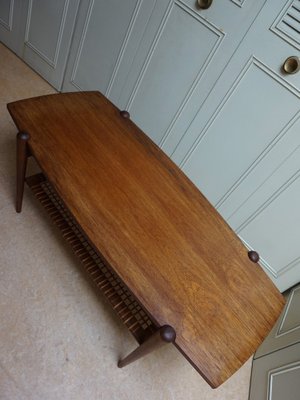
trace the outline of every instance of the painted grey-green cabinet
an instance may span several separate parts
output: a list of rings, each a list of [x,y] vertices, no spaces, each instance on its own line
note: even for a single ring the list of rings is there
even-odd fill
[[[285,308],[280,318],[267,338],[259,348],[254,357],[251,376],[249,400],[298,400],[300,392],[300,285],[291,291]]]
[[[76,17],[79,0],[29,0],[29,5],[26,17],[26,28],[22,58],[56,88],[60,90],[62,83]]]
[[[232,1],[216,2],[207,10],[200,9],[195,0],[127,0],[122,2],[115,0],[108,2],[103,1],[83,0],[81,4],[64,82],[63,90],[76,90],[99,89],[117,105],[130,111],[132,119],[157,143],[161,143],[171,135],[174,124],[181,121],[180,132],[186,126],[208,94],[223,69],[266,0],[247,2]]]
[[[117,101],[121,108],[126,108],[130,113],[134,121],[158,144],[170,154],[164,144],[172,142],[173,149],[182,138],[185,131],[206,99],[211,90],[261,8],[265,1],[246,1],[242,2],[228,1],[214,1],[209,9],[200,9],[195,0],[163,0],[157,3],[138,51],[133,61],[129,75]]]
[[[79,0],[53,0],[49,1],[45,0],[16,0],[4,1],[0,1],[0,40],[12,50],[59,91],[63,82],[64,73],[78,8]]]
[[[111,99],[116,99],[115,93],[120,91],[126,81],[134,57],[139,46],[155,4],[156,0],[107,0],[82,0],[80,6],[79,11],[64,82],[63,91],[86,90],[98,90]]]
[[[23,39],[25,35],[26,24],[26,20],[25,15],[27,14],[28,6],[28,0],[0,0],[0,38],[1,42],[5,44],[9,48],[13,51],[20,56],[22,52],[23,44]]]

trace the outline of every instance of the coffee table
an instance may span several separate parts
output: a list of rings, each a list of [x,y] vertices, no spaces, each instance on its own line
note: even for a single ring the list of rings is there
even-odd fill
[[[124,366],[165,343],[173,343],[212,387],[217,387],[232,375],[254,352],[276,321],[284,304],[283,298],[258,264],[259,256],[255,251],[248,252],[240,240],[202,194],[184,174],[131,120],[128,111],[120,111],[98,92],[79,92],[52,95],[23,100],[8,104],[8,109],[19,131],[17,138],[17,212],[21,212],[27,157],[34,156],[43,173],[27,178],[27,182],[36,196],[44,206],[97,285],[140,344],[135,351],[119,362],[119,368]]]

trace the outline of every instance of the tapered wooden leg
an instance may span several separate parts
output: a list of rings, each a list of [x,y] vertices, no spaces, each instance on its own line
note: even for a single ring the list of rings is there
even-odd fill
[[[169,325],[165,325],[152,335],[149,339],[142,343],[142,344],[126,357],[118,362],[118,367],[121,368],[143,357],[151,352],[156,349],[164,345],[165,344],[174,342],[176,337],[176,333],[174,329]]]
[[[27,163],[27,159],[29,155],[29,151],[27,142],[29,138],[29,134],[25,132],[19,132],[17,135],[17,182],[16,205],[16,211],[21,213],[24,188],[25,176]]]

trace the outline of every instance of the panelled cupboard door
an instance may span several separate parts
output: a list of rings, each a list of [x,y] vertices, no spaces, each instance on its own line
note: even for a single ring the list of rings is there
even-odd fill
[[[261,256],[261,264],[282,292],[300,281],[300,209],[299,205],[300,191],[300,100],[300,71],[296,72],[300,53],[300,1],[268,0],[225,69],[220,78],[172,154],[172,158],[197,185],[249,247],[258,251]],[[290,68],[292,73],[285,72],[283,68],[285,61],[292,56],[296,58],[285,68]]]
[[[123,86],[114,90],[112,100],[121,108],[130,111],[132,120],[169,154],[180,140],[182,134],[188,126],[224,68],[261,8],[265,0],[233,0],[213,1],[211,7],[205,10],[198,7],[196,0],[161,0],[156,3],[142,38]]]
[[[300,285],[291,290],[285,307],[280,318],[268,336],[264,341],[255,354],[252,369],[249,400],[298,400],[300,392]]]
[[[80,5],[75,29],[63,86],[63,91],[90,90],[99,90],[118,105],[116,93],[121,90],[142,37],[155,4],[157,0],[96,0],[82,0]]]
[[[300,344],[300,285],[291,290],[286,304],[281,316],[266,339],[261,345],[256,352],[254,358],[259,358],[266,355],[274,352],[283,348],[299,342]],[[300,391],[300,385],[299,388]]]
[[[18,55],[21,56],[23,47],[23,41],[25,33],[26,20],[24,17],[26,14],[28,7],[28,0],[0,0],[0,41],[13,51]]]
[[[300,285],[291,290],[285,307],[280,318],[268,336],[264,341],[255,354],[252,369],[252,373],[250,385],[250,395],[249,400],[298,400],[300,391]]]
[[[26,15],[22,15],[26,22],[26,28],[25,35],[22,42],[23,46],[22,57],[33,69],[39,73],[51,84],[57,89],[60,90],[63,78],[73,31],[79,2],[79,0],[29,0],[28,10]]]
[[[250,386],[250,391],[249,400],[298,400],[300,391],[300,343],[291,346],[275,352],[269,355],[253,361],[252,372]]]

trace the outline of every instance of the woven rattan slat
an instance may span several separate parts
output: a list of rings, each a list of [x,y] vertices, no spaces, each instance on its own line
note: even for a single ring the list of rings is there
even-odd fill
[[[153,322],[137,301],[114,272],[98,253],[93,248],[82,232],[78,225],[57,194],[49,182],[42,173],[26,178],[27,183],[34,195],[49,215],[53,222],[59,229],[66,242],[69,244],[73,252],[81,262],[86,272],[97,288],[111,305],[116,313],[138,342],[141,343],[149,337],[157,328]]]

